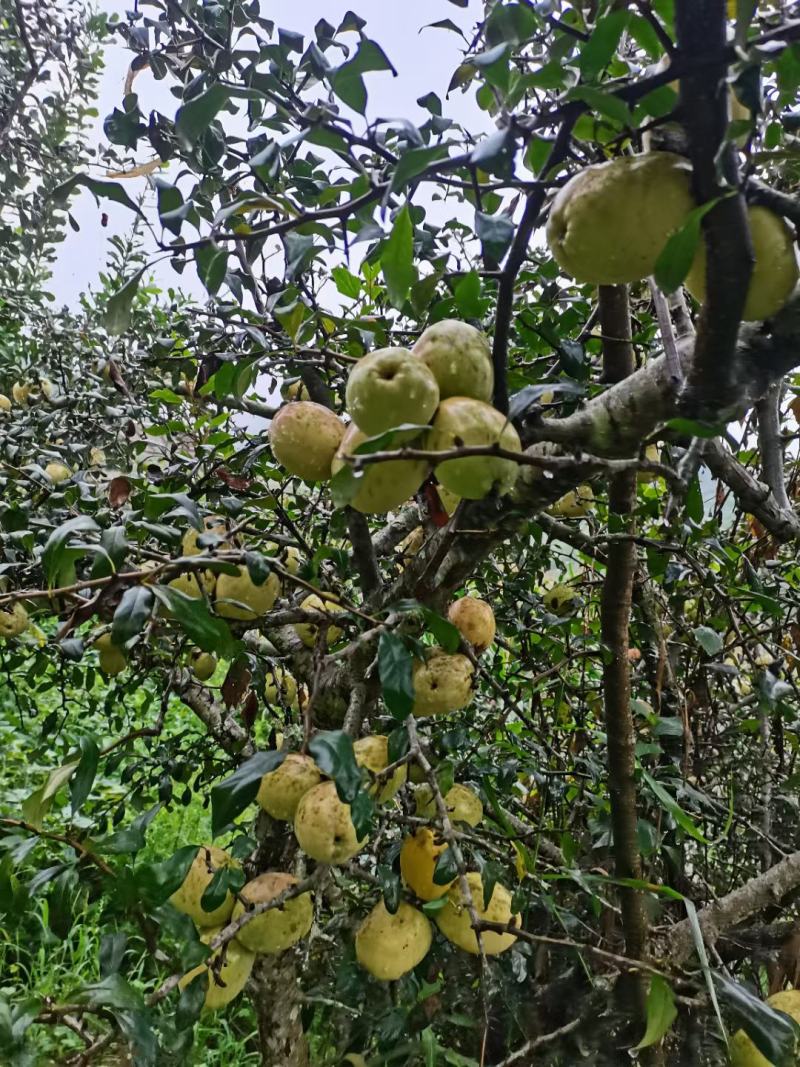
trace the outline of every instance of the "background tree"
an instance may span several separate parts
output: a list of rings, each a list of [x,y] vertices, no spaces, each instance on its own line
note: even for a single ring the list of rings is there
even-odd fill
[[[2,71],[3,306],[2,527],[3,814],[0,823],[2,1046],[11,1062],[103,1062],[115,1048],[138,1063],[183,1062],[507,1064],[518,1063],[725,1062],[725,1029],[742,1025],[769,1059],[790,1062],[796,1029],[760,999],[797,983],[797,938],[792,906],[800,880],[794,800],[798,663],[794,380],[800,325],[796,296],[766,321],[742,321],[754,269],[748,203],[797,223],[794,102],[800,79],[799,25],[785,5],[694,0],[577,4],[486,3],[449,90],[474,94],[496,130],[478,137],[446,117],[446,102],[429,92],[426,123],[364,120],[370,73],[394,67],[359,15],[316,24],[313,39],[274,26],[258,3],[155,2],[117,27],[133,53],[122,102],[105,121],[108,177],[85,172],[82,138],[103,24],[75,9],[9,6]],[[349,459],[330,482],[290,476],[266,437],[280,386],[341,414],[349,372],[371,350],[415,343],[425,328],[450,318],[473,324],[492,338],[493,404],[522,438],[503,455],[519,469],[511,492],[453,504],[433,473],[443,455],[390,429]],[[677,151],[690,162],[694,210],[658,254],[652,279],[599,286],[568,277],[539,238],[557,191],[586,166],[646,149]],[[437,933],[425,958],[392,985],[368,975],[354,931],[382,898],[389,917],[410,903],[446,928],[451,902],[427,900],[400,878],[401,844],[422,830],[436,831],[438,880],[466,898],[462,951]],[[80,186],[131,208],[132,238],[113,242],[98,293],[76,314],[46,312],[43,287],[70,197]],[[314,861],[311,840],[252,805],[263,780],[289,751],[312,757],[352,812],[335,843],[358,831],[370,840],[344,864]],[[261,918],[297,914],[313,892],[314,927],[287,951],[259,954],[242,999],[217,1016],[199,1015],[207,992],[233,987],[232,956]],[[422,657],[457,656],[471,682],[469,705],[443,717],[418,717]],[[426,469],[421,490],[391,513],[367,517],[355,507],[368,476],[393,480],[398,453]],[[195,861],[207,911],[231,907],[208,945],[171,899]],[[490,603],[499,632],[484,652],[447,619],[451,601],[467,594]],[[203,305],[148,285],[150,246],[179,273],[195,271],[209,293]],[[174,114],[140,112],[137,79],[167,79],[180,104]],[[244,882],[277,870],[298,880],[256,906]],[[355,760],[372,735],[389,738],[378,781]],[[700,244],[707,262],[702,305],[681,289]],[[483,813],[447,810],[454,782],[479,794]],[[209,974],[179,990],[179,978],[219,950]],[[153,193],[153,210],[126,192],[143,175]],[[480,918],[495,886],[508,907]],[[597,217],[599,251],[618,237]],[[197,850],[214,839],[236,863]],[[446,457],[465,459],[460,438]]]

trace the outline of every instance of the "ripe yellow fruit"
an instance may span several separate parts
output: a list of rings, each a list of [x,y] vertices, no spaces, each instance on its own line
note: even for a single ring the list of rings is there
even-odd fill
[[[454,395],[441,403],[430,431],[425,437],[425,449],[435,451],[451,450],[463,446],[499,446],[504,449],[515,452],[521,451],[521,443],[516,430],[503,414],[482,401]],[[518,466],[514,461],[490,455],[480,455],[443,461],[436,468],[436,476],[445,488],[467,499],[481,499],[494,490],[500,495],[510,492],[517,480]]]
[[[364,514],[383,514],[406,502],[419,488],[427,475],[429,467],[425,460],[399,459],[384,461],[366,466],[359,476],[358,488],[349,505]],[[351,455],[368,437],[353,422],[347,429],[332,464],[331,473],[335,476],[346,464],[346,457]]]
[[[196,649],[191,653],[190,660],[190,667],[192,672],[197,680],[203,682],[212,677],[216,670],[217,666],[217,659],[213,654]]]
[[[213,845],[203,845],[199,848],[182,884],[170,897],[170,901],[176,909],[189,916],[198,927],[218,926],[227,922],[233,910],[234,900],[232,893],[228,891],[222,904],[210,911],[205,911],[202,907],[201,901],[217,870],[227,867],[240,865],[227,852]]]
[[[269,667],[265,674],[264,699],[271,705],[285,706],[296,710],[298,706],[298,696],[296,679],[280,666]]]
[[[207,961],[188,972],[180,979],[179,988],[184,989],[198,976],[204,972],[208,973],[208,982],[204,1005],[205,1010],[217,1010],[225,1006],[241,993],[250,975],[256,957],[234,938],[210,956]],[[201,932],[200,939],[208,945],[224,927],[217,926]],[[217,973],[214,965],[222,953],[223,962]],[[219,973],[219,982],[214,976]]]
[[[71,477],[72,471],[65,464],[54,461],[47,464],[44,469],[46,474],[54,484],[58,484],[67,480]]]
[[[0,412],[9,412],[12,408],[12,404],[9,398],[4,394],[0,394]]]
[[[562,518],[581,518],[590,513],[594,499],[592,487],[587,484],[583,484],[570,491],[555,502],[548,510],[552,516]]]
[[[465,322],[450,319],[436,323],[425,330],[412,348],[413,355],[421,359],[433,373],[439,387],[440,401],[455,396],[471,398],[488,403],[493,397],[494,375],[489,341],[483,333]]]
[[[739,1030],[733,1036],[729,1047],[731,1067],[771,1067],[770,1061],[759,1051],[744,1030]],[[796,1022],[800,1023],[800,989],[791,989],[774,994],[768,998],[766,1003],[771,1007],[792,1017]]]
[[[471,924],[471,918],[457,880],[448,893],[447,903],[436,915],[437,925],[444,936],[462,950],[474,954],[479,954],[477,938]],[[488,907],[483,909],[483,886],[480,874],[476,872],[469,872],[466,877],[470,888],[476,913],[481,920],[506,924],[512,921],[511,906],[512,897],[508,890],[497,882],[494,887]],[[481,938],[485,955],[499,954],[511,947],[517,939],[513,934],[482,931]],[[519,925],[520,915],[515,915],[512,920]]]
[[[466,707],[471,701],[473,694],[472,686],[473,666],[466,656],[436,650],[423,661],[416,660],[412,669],[414,692],[413,714],[417,717],[445,714]]]
[[[270,423],[269,438],[271,447],[276,460],[290,473],[308,481],[327,480],[331,474],[331,464],[344,434],[344,425],[334,412],[322,405],[309,401],[296,401],[286,405],[279,410]]]
[[[798,279],[798,264],[792,232],[784,220],[769,209],[759,206],[752,206],[747,209],[755,259],[743,315],[745,321],[758,321],[771,317],[784,305],[794,289]],[[704,241],[700,240],[694,260],[685,281],[686,288],[701,304],[706,298],[706,251]]]
[[[30,620],[26,609],[23,604],[17,601],[9,608],[5,610],[0,610],[0,637],[7,638],[13,638],[19,636],[27,630]]]
[[[298,806],[294,823],[295,834],[302,851],[318,862],[339,865],[345,863],[360,851],[368,841],[367,837],[358,840],[351,818],[350,807],[339,799],[334,782],[328,781],[315,786],[302,797]]]
[[[355,943],[356,958],[361,966],[376,978],[383,981],[393,981],[410,971],[422,961],[430,949],[432,941],[432,930],[429,921],[421,911],[402,901],[395,914],[389,914],[382,899],[363,921],[356,934]]]
[[[269,955],[281,953],[308,934],[313,921],[313,906],[310,892],[303,892],[278,906],[263,912],[252,919],[237,932],[236,939],[250,951]],[[233,910],[232,919],[238,919],[246,910],[246,904],[255,905],[269,902],[298,884],[298,879],[289,874],[281,872],[267,872],[247,883],[243,888]]]
[[[460,783],[455,783],[443,797],[451,821],[465,823],[472,827],[476,826],[482,821],[484,812],[482,803],[479,796],[470,788]],[[438,814],[436,804],[429,786],[423,785],[417,792],[417,814],[425,818],[435,818]]]
[[[277,575],[272,571],[261,585],[256,585],[252,580],[246,567],[240,567],[238,576],[234,576],[222,573],[217,576],[215,599],[215,608],[218,614],[226,618],[247,621],[251,621],[267,613],[273,606],[281,591],[281,584]]]
[[[204,593],[209,596],[213,594],[216,583],[216,576],[210,571],[197,572],[193,571],[185,571],[169,582],[168,586],[173,589],[192,599],[200,599]]]
[[[263,776],[256,799],[261,808],[276,820],[293,821],[300,801],[306,793],[321,782],[321,774],[313,759],[301,753],[289,753],[281,764],[274,770]]]
[[[419,899],[426,901],[438,899],[446,894],[453,883],[451,881],[439,886],[433,879],[437,858],[447,849],[447,844],[435,835],[434,831],[427,827],[420,827],[415,833],[404,840],[399,856],[401,873],[404,881]]]
[[[389,764],[388,753],[388,737],[381,735],[371,735],[355,741],[353,747],[356,762],[358,766],[365,767],[373,774],[377,774],[385,769]],[[399,790],[405,783],[407,775],[407,768],[405,764],[395,769],[388,780],[384,782],[376,799],[378,803],[385,803],[392,799]],[[369,787],[370,794],[374,796],[377,788],[374,784]]]
[[[265,553],[269,556],[276,557],[278,562],[292,575],[297,575],[300,569],[302,562],[302,556],[299,550],[294,546],[282,546],[272,542],[267,542],[264,547]]]
[[[690,190],[691,167],[687,160],[676,154],[658,151],[634,156],[625,156],[583,169],[560,190],[552,205],[547,225],[547,238],[553,256],[566,272],[579,281],[600,284],[619,284],[637,281],[652,274],[657,260],[670,236],[682,227],[690,211],[695,207]]]
[[[12,397],[15,403],[22,405],[26,405],[30,396],[31,388],[29,384],[25,383],[15,382],[12,386]]]
[[[471,644],[477,653],[483,652],[493,642],[496,631],[495,617],[491,607],[487,602],[481,599],[469,596],[465,596],[451,604],[448,613],[448,620],[455,625],[464,638]]]
[[[109,632],[100,636],[94,643],[99,655],[99,664],[101,672],[108,677],[113,677],[124,671],[127,665],[127,660],[123,650],[113,643]]]
[[[300,604],[301,609],[309,611],[320,611],[331,615],[345,610],[336,602],[326,597],[325,599],[316,594],[310,594]],[[319,625],[315,622],[299,622],[294,624],[294,629],[297,635],[305,646],[311,648],[315,647]],[[327,625],[326,642],[327,646],[334,643],[341,637],[343,630],[333,625]]]
[[[182,537],[182,554],[186,556],[201,555],[211,552],[212,548],[201,548],[197,543],[199,538],[206,534],[213,534],[224,539],[214,546],[214,550],[229,550],[232,545],[224,540],[228,531],[224,520],[221,516],[213,515],[204,517],[202,522],[203,530],[199,531],[191,526]]]
[[[406,423],[421,425],[429,422],[439,404],[439,387],[433,373],[425,362],[416,358],[405,348],[384,348],[362,357],[354,366],[348,378],[346,393],[347,409],[354,422],[365,435],[374,436]]]
[[[565,617],[575,609],[578,594],[574,588],[564,584],[559,584],[548,590],[542,595],[542,602],[547,611],[560,617]]]

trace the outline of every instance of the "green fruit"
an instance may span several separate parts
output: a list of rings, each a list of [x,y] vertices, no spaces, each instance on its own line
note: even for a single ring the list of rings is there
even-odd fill
[[[350,806],[339,799],[334,782],[328,781],[315,786],[302,797],[298,806],[294,823],[295,835],[302,851],[318,862],[334,865],[341,865],[357,854],[367,843],[368,837],[358,839],[351,818]]]
[[[421,359],[431,370],[438,384],[441,401],[455,396],[471,398],[489,403],[493,396],[494,375],[489,341],[483,333],[467,323],[452,319],[439,322],[427,328],[422,334],[412,349],[413,355]]]
[[[222,617],[245,621],[251,621],[266,614],[273,606],[281,591],[280,581],[277,575],[272,571],[261,585],[256,585],[252,580],[246,567],[240,567],[238,575],[219,574],[216,584],[215,603],[216,612]]]
[[[13,638],[21,635],[29,627],[29,618],[28,613],[23,604],[19,602],[14,602],[12,606],[6,610],[0,610],[0,637],[7,638]]]
[[[624,157],[587,167],[574,176],[558,193],[551,208],[547,226],[547,238],[552,254],[565,271],[578,281],[599,284],[618,284],[635,282],[652,274],[657,260],[670,236],[682,227],[689,213],[695,206],[690,189],[691,165],[682,157],[666,151]]]
[[[301,753],[289,753],[281,764],[273,771],[262,777],[256,801],[274,820],[293,821],[300,801],[304,795],[321,781],[321,774],[313,759]]]
[[[382,899],[360,925],[355,938],[356,957],[360,965],[379,980],[388,981],[396,980],[417,966],[428,953],[432,942],[432,931],[430,923],[423,913],[406,902],[401,902],[395,913],[389,914]]]
[[[110,633],[104,633],[94,643],[99,656],[99,664],[101,672],[108,677],[113,677],[125,670],[127,663],[124,651],[112,642]]]
[[[415,358],[408,350],[401,348],[386,348],[375,351],[361,358],[350,373],[346,389],[347,410],[355,423],[364,434],[373,436],[406,423],[421,425],[429,422],[439,404],[439,387],[433,374],[423,361]]]
[[[217,1010],[225,1006],[241,993],[250,975],[256,956],[233,938],[210,956],[206,962],[194,968],[180,979],[179,987],[182,991],[193,979],[204,972],[208,973],[208,982],[204,1005],[205,1010]],[[224,927],[218,926],[201,932],[200,939],[208,945],[220,932]],[[213,966],[221,956],[223,961],[218,970]],[[219,981],[214,977],[218,973]]]
[[[190,667],[196,679],[202,682],[206,681],[213,676],[217,667],[217,658],[212,654],[195,649],[190,658]]]
[[[202,897],[212,880],[216,871],[226,867],[236,867],[240,866],[227,852],[213,845],[204,845],[199,848],[182,884],[169,898],[174,907],[191,918],[198,927],[216,926],[227,922],[233,910],[234,900],[232,893],[228,891],[223,902],[211,911],[206,911],[202,906]]]
[[[429,467],[425,460],[390,460],[365,466],[359,477],[358,488],[349,505],[364,514],[383,514],[403,504],[417,491],[427,475]],[[332,465],[333,476],[346,465],[345,457],[351,455],[368,437],[354,423],[348,427]]]
[[[498,445],[505,450],[521,452],[521,443],[517,432],[505,416],[489,405],[480,401],[458,396],[443,401],[438,410],[431,430],[426,436],[424,448],[433,451],[448,451],[462,446],[487,446]],[[489,454],[443,461],[436,468],[436,476],[446,489],[468,499],[481,499],[494,490],[499,496],[508,493],[514,486],[518,473],[518,463]]]
[[[769,209],[752,205],[748,210],[749,224],[755,259],[743,315],[745,321],[759,321],[771,317],[785,304],[795,287],[798,279],[798,267],[792,231],[784,220]],[[706,299],[706,252],[705,243],[701,240],[685,282],[687,289],[701,303]]]
[[[330,409],[311,401],[297,401],[285,405],[277,413],[270,424],[269,437],[271,447],[276,460],[290,473],[308,481],[326,481],[331,475],[331,464],[346,429],[340,419]]]
[[[47,464],[44,469],[45,473],[54,484],[59,484],[67,480],[71,477],[72,473],[69,467],[62,463],[53,461]]]
[[[237,932],[236,939],[252,952],[273,955],[284,951],[309,933],[313,920],[313,907],[311,893],[305,892],[286,900],[283,904],[265,911],[253,918]],[[246,906],[269,902],[298,884],[298,879],[284,872],[267,872],[247,883],[243,888],[233,910],[232,920],[236,920],[245,912]]]
[[[265,674],[264,698],[269,705],[286,706],[295,711],[298,707],[298,699],[297,684],[295,678],[281,667],[269,667]]]
[[[389,764],[388,751],[388,737],[381,735],[373,735],[356,740],[353,747],[356,762],[358,766],[366,767],[372,774],[377,774],[384,770]],[[387,781],[383,783],[381,790],[376,799],[378,803],[385,803],[392,799],[406,781],[407,773],[406,765],[402,765],[395,770]],[[374,797],[377,787],[373,784],[368,791]]]

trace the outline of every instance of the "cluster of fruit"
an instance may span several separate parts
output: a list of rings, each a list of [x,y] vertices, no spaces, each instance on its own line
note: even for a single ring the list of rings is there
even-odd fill
[[[464,446],[519,451],[522,445],[512,424],[491,405],[494,378],[490,347],[485,336],[472,326],[455,320],[445,320],[425,329],[412,349],[384,348],[362,357],[350,373],[346,389],[347,410],[352,420],[348,426],[329,408],[305,399],[282,406],[270,424],[270,443],[276,460],[290,473],[311,482],[327,480],[344,468],[366,440],[402,427],[387,445],[393,450],[412,445],[426,451],[449,451]],[[410,457],[385,460],[364,466],[351,505],[365,514],[383,514],[404,503],[417,491],[431,470],[427,459]],[[451,507],[458,498],[481,499],[491,492],[509,493],[519,471],[515,461],[490,454],[457,457],[435,465],[437,480],[450,495]]]

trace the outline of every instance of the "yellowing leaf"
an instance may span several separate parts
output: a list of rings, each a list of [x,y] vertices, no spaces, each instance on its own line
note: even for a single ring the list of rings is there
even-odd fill
[[[128,179],[137,177],[150,175],[163,166],[162,162],[158,157],[146,163],[137,165],[128,170],[122,171],[108,171],[105,176],[112,179]]]

